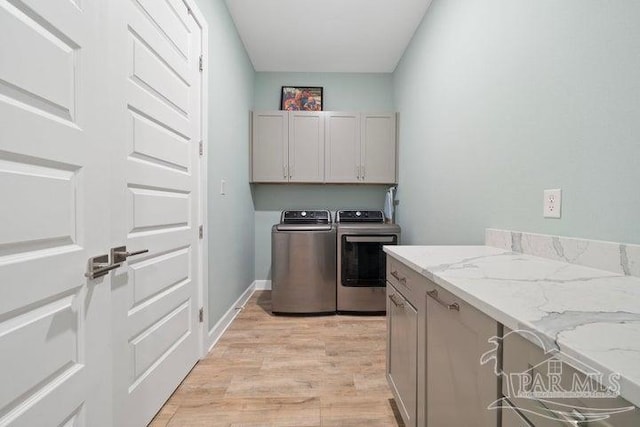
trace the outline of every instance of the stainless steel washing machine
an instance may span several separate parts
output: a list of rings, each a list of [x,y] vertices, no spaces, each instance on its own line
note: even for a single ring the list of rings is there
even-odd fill
[[[288,210],[282,212],[280,223],[272,226],[272,312],[277,313],[336,313],[336,229],[331,220],[331,213],[327,210]]]

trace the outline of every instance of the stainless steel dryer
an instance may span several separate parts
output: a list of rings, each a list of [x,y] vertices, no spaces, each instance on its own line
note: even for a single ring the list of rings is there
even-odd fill
[[[337,312],[384,313],[386,310],[386,255],[383,251],[383,245],[399,245],[401,231],[400,226],[393,224],[385,224],[383,211],[353,210],[341,210],[336,213],[337,233],[337,266],[338,270],[337,291]]]
[[[272,231],[272,312],[277,313],[336,313],[336,229],[331,220],[331,213],[326,210],[288,210],[282,212],[280,223],[273,226]]]

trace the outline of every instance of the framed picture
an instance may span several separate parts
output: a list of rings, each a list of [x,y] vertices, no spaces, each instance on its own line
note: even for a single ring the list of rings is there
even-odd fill
[[[299,87],[283,86],[281,94],[281,110],[290,111],[322,111],[323,93],[323,87]]]

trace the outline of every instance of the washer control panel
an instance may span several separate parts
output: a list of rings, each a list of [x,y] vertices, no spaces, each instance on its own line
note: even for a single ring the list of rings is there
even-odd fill
[[[331,213],[327,210],[287,210],[282,212],[281,219],[281,224],[306,224],[310,223],[323,224],[331,224]]]

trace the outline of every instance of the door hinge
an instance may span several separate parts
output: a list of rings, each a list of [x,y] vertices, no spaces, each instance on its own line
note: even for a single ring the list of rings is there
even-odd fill
[[[203,225],[200,225],[199,228],[199,238],[202,239],[203,239],[204,235],[204,229]]]
[[[204,155],[204,145],[203,141],[200,141],[199,144],[199,155],[202,156]]]
[[[199,60],[199,71],[201,71],[202,73],[204,65],[203,64],[203,55],[200,55]]]
[[[192,9],[187,5],[186,7],[187,9],[187,13],[190,15],[194,14],[193,13]]]
[[[199,310],[199,322],[202,323],[204,322],[204,309],[202,306]]]

